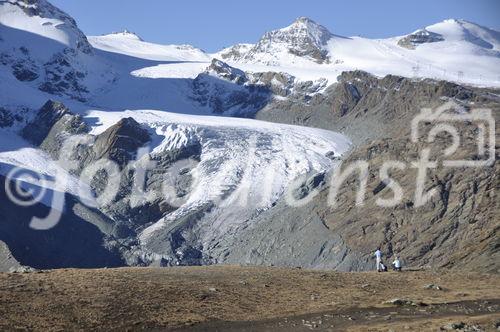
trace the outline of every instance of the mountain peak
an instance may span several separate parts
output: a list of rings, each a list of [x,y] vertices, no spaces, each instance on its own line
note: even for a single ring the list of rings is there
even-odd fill
[[[110,34],[107,35],[110,36],[117,36],[126,38],[131,39],[140,40],[138,41],[143,41],[143,39],[137,34],[126,29],[122,30],[124,31],[113,32]]]
[[[448,19],[426,27],[425,30],[442,35],[445,40],[457,42],[458,41],[468,42],[477,46],[487,49],[499,51],[500,49],[500,32],[463,19]]]
[[[447,19],[443,20],[443,23],[460,23],[462,20],[463,22],[463,20],[452,18]]]
[[[463,19],[452,18],[446,19],[439,23],[452,24],[464,25],[471,24],[479,26],[479,24],[475,23],[474,22]]]
[[[449,29],[461,29],[480,28],[486,30],[493,30],[486,27],[480,25],[476,23],[463,19],[449,18],[437,23],[431,25],[426,27],[425,29],[441,28],[442,29],[446,28]]]
[[[325,47],[328,42],[333,36],[326,28],[307,17],[299,17],[290,25],[284,28],[267,32],[254,47],[250,49],[244,58],[250,61],[262,61],[266,63],[272,63],[275,55],[283,52],[319,63],[329,62],[328,53]]]
[[[45,0],[11,0],[7,1],[0,1],[0,26],[4,26],[16,29],[27,31],[41,38],[47,38],[56,41],[65,47],[76,49],[87,54],[92,54],[92,49],[85,35],[79,29],[74,19],[66,13],[51,4]]]
[[[308,17],[302,16],[303,17],[299,17],[292,23],[295,24],[307,24],[320,25],[317,23],[313,20]]]
[[[307,17],[299,17],[290,25],[282,29],[277,30],[299,38],[308,38],[318,47],[324,46],[327,42],[333,35],[327,28],[319,24],[313,20]],[[273,31],[272,33],[277,31]]]
[[[225,49],[219,53],[223,59],[229,59],[234,61],[257,62],[275,65],[280,54],[297,58],[318,63],[327,63],[329,59],[327,44],[332,37],[336,37],[326,28],[307,17],[298,17],[289,26],[265,33],[255,45],[249,44],[241,44]]]

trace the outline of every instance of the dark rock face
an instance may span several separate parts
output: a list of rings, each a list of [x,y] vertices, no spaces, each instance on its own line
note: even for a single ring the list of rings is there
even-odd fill
[[[149,265],[152,260],[144,255],[143,251],[133,251],[134,246],[138,250],[137,236],[145,226],[157,221],[179,207],[171,205],[170,199],[164,195],[162,187],[165,181],[174,179],[175,195],[181,199],[189,193],[191,184],[193,180],[188,168],[175,169],[171,166],[177,161],[191,159],[198,162],[201,154],[201,147],[198,143],[180,148],[162,152],[154,155],[152,161],[156,163],[155,167],[145,174],[144,192],[151,197],[148,201],[135,206],[131,196],[135,172],[133,165],[127,165],[122,171],[119,191],[113,202],[101,207],[101,210],[114,220],[116,220],[116,231],[122,245],[126,244],[131,247],[122,251],[128,265]],[[158,245],[168,251],[171,257],[179,257],[176,261],[169,260],[162,262],[163,266],[181,264],[198,265],[203,263],[201,248],[193,248],[185,238],[189,232],[189,224],[196,225],[194,216],[193,219],[182,219],[175,223],[179,231],[171,233],[167,239],[158,239]],[[92,184],[98,193],[100,186],[105,180]]]
[[[437,33],[432,32],[425,29],[421,29],[403,38],[398,41],[398,45],[405,48],[411,49],[415,49],[418,45],[426,43],[431,43],[435,42],[444,41],[443,36]]]
[[[150,138],[149,132],[132,118],[125,118],[109,128],[101,134],[97,136],[92,148],[93,152],[93,159],[98,160],[104,158],[117,162],[119,166],[123,167],[129,161],[133,158],[138,149],[148,142]]]
[[[230,66],[224,62],[221,61],[214,58],[209,66],[206,71],[209,72],[214,72],[218,76],[224,79],[235,83],[239,85],[244,84],[247,80],[246,74],[241,70]]]
[[[124,118],[101,134],[97,136],[88,135],[88,128],[79,115],[75,115],[61,103],[49,100],[40,110],[34,120],[23,129],[22,136],[29,141],[51,155],[54,159],[58,160],[60,150],[68,138],[77,135],[84,135],[83,138],[87,138],[86,144],[79,144],[75,146],[71,156],[63,156],[68,159],[77,161],[77,167],[69,171],[79,174],[85,167],[98,160],[105,159],[115,162],[122,171],[134,157],[138,149],[150,141],[150,134],[141,125],[131,118]],[[90,185],[99,193],[105,186],[107,182],[107,175],[98,172]],[[126,181],[123,185],[127,185]]]
[[[323,79],[315,81],[299,81],[292,75],[280,72],[268,72],[246,73],[219,60],[213,59],[210,66],[193,80],[192,85],[193,92],[191,98],[200,104],[209,108],[216,114],[244,117],[252,117],[272,101],[273,96],[287,97],[296,101],[308,103],[314,95],[326,87],[327,80]]]
[[[39,87],[40,90],[51,94],[59,95],[68,94],[74,99],[81,101],[85,101],[85,95],[88,91],[86,87],[80,81],[85,77],[86,73],[76,70],[72,65],[73,59],[76,55],[74,50],[68,48],[63,51],[65,52],[55,54],[51,60],[43,65],[46,79]]]
[[[56,101],[48,100],[42,107],[38,112],[34,120],[25,127],[22,132],[22,136],[29,141],[35,145],[40,146],[49,134],[53,126],[64,116],[70,114],[70,110],[66,108],[64,104]]]
[[[0,107],[0,128],[3,128],[10,127],[17,121],[21,121],[22,117],[18,114],[14,114],[10,111],[4,108]]]
[[[12,66],[13,74],[18,80],[23,81],[32,81],[38,78],[39,77],[38,70],[39,70],[36,65],[36,64],[29,60],[25,61],[20,60],[22,61],[16,61]]]
[[[403,257],[405,264],[412,266],[442,266],[498,272],[498,251],[496,243],[498,236],[495,216],[498,212],[495,201],[495,189],[498,185],[495,175],[499,172],[498,162],[491,167],[477,168],[440,168],[429,170],[424,190],[436,190],[435,194],[428,203],[420,207],[415,206],[415,193],[416,169],[394,171],[390,176],[400,184],[404,192],[403,200],[396,207],[384,208],[375,205],[377,198],[392,198],[393,191],[385,185],[378,175],[379,169],[386,160],[398,160],[408,164],[417,158],[425,143],[416,144],[405,138],[388,138],[363,145],[356,149],[342,164],[347,165],[357,160],[366,160],[370,164],[365,204],[361,207],[353,207],[358,186],[357,174],[347,179],[341,187],[338,197],[338,204],[335,208],[324,207],[321,212],[329,228],[336,234],[340,234],[349,250],[365,253],[363,260],[370,266],[369,252],[380,245],[389,259],[394,255]],[[442,137],[431,145],[436,153],[449,143]],[[465,157],[474,153],[472,144],[460,152]],[[464,126],[461,132],[472,138],[473,131]]]
[[[87,74],[81,65],[76,65],[78,54],[74,49],[66,48],[63,51],[55,53],[49,61],[45,62],[41,62],[31,57],[29,49],[22,47],[20,48],[11,50],[12,54],[0,52],[0,63],[4,65],[10,66],[12,73],[19,81],[26,82],[32,82],[39,90],[56,95],[66,95],[76,100],[85,101],[88,90],[83,81]]]
[[[211,64],[206,71],[200,74],[193,80],[192,85],[193,92],[191,98],[199,104],[210,108],[214,113],[219,114],[247,117],[253,116],[253,114],[266,105],[271,95],[270,91],[266,86],[249,84],[247,75],[244,72],[236,68],[234,68],[219,60],[213,59]]]
[[[41,148],[47,152],[53,157],[57,159],[59,150],[67,136],[74,135],[83,134],[88,132],[88,128],[80,116],[74,114],[62,103],[50,100],[44,104],[35,117],[22,131],[21,136],[33,144]]]
[[[342,72],[338,78],[338,82],[327,88],[324,94],[315,95],[308,103],[297,103],[293,100],[287,101],[281,101],[267,105],[267,107],[256,114],[256,119],[316,127],[341,132],[347,135],[355,144],[368,142],[376,138],[393,137],[398,137],[409,131],[411,118],[417,114],[422,107],[437,107],[444,103],[443,98],[473,102],[477,104],[493,102],[487,90],[482,91],[450,82],[429,80],[414,80],[397,76],[389,75],[379,79],[368,73],[360,71]]]
[[[77,167],[71,169],[71,173],[80,174],[85,167],[103,159],[115,161],[121,170],[119,189],[117,194],[111,202],[99,207],[99,211],[90,209],[68,196],[71,213],[62,217],[72,220],[73,214],[97,227],[102,234],[102,246],[122,257],[126,262],[112,264],[120,264],[143,265],[140,255],[135,255],[129,247],[137,245],[137,232],[150,222],[155,221],[177,208],[168,204],[162,193],[162,185],[166,174],[176,177],[175,188],[178,197],[187,196],[192,179],[187,168],[179,169],[177,174],[172,174],[171,165],[179,160],[192,159],[199,160],[202,147],[194,142],[188,146],[155,154],[154,160],[158,166],[146,173],[144,192],[155,192],[155,198],[138,205],[131,204],[130,198],[135,174],[134,164],[129,164],[136,156],[136,151],[151,140],[149,131],[132,118],[124,118],[97,136],[89,135],[87,127],[79,116],[75,115],[60,102],[48,101],[40,110],[35,119],[24,128],[23,136],[55,158],[66,139],[79,135],[86,139],[84,143],[77,145],[73,155],[64,157],[77,161]],[[44,257],[27,257],[28,253],[22,253],[6,239],[8,245],[23,264],[40,267],[66,267],[67,261],[55,263]],[[97,172],[89,182],[92,189],[99,195],[104,189],[108,180],[108,174]],[[48,210],[41,203],[26,212],[35,214]],[[183,257],[193,259],[202,254],[186,248]],[[91,256],[99,253],[102,248],[92,240],[87,244],[94,248]],[[100,265],[99,261],[89,256],[89,261],[82,260],[82,264],[90,264],[89,267]],[[11,215],[6,216],[10,220],[15,220]]]
[[[79,146],[76,152],[76,159],[80,161],[80,169],[92,162],[105,158],[115,162],[122,168],[134,157],[137,150],[150,140],[150,136],[147,130],[144,128],[132,118],[124,118],[101,134],[96,136],[87,136],[92,143],[92,146]],[[27,140],[50,154],[57,159],[59,150],[66,139],[74,135],[78,135],[87,134],[89,130],[87,125],[83,121],[82,117],[74,114],[63,104],[56,101],[48,100],[39,111],[35,118],[22,131],[22,136]]]
[[[168,209],[162,205],[160,201],[156,200],[137,207],[131,207],[129,200],[129,195],[132,188],[134,171],[129,168],[129,162],[134,159],[139,148],[143,147],[150,139],[149,132],[132,118],[124,118],[96,137],[88,136],[90,143],[78,147],[73,157],[79,162],[78,174],[85,168],[100,160],[108,160],[115,162],[121,172],[118,176],[120,177],[119,191],[113,201],[105,206],[100,206],[101,210],[118,221],[115,226],[120,238],[135,236],[135,229],[139,226],[150,221],[159,219]],[[99,170],[92,179],[88,179],[91,188],[100,195],[108,183],[110,174]]]
[[[155,192],[154,198],[147,202],[136,206],[132,204],[130,195],[132,190],[135,173],[134,166],[128,164],[139,148],[143,146],[150,140],[150,134],[131,118],[126,118],[121,120],[116,124],[97,137],[91,149],[90,158],[84,161],[85,164],[105,158],[115,161],[122,170],[119,190],[113,202],[101,208],[115,220],[126,221],[125,223],[130,230],[137,230],[146,224],[159,219],[177,208],[170,205],[162,193],[162,185],[165,180],[165,175],[169,173],[170,166],[177,161],[191,158],[198,160],[201,153],[201,145],[188,146],[175,150],[166,151],[155,155],[151,160],[157,165],[145,174],[144,192]],[[177,174],[177,179],[181,182],[176,190],[179,197],[186,195],[190,178]],[[106,183],[106,179],[98,177],[92,186],[99,192]]]

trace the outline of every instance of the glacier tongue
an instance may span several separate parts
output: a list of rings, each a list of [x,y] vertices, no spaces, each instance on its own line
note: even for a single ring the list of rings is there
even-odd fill
[[[181,167],[187,167],[195,179],[189,194],[178,208],[158,221],[153,221],[139,235],[141,245],[136,254],[144,260],[166,259],[171,264],[198,264],[211,262],[209,248],[220,239],[226,236],[238,236],[238,232],[251,224],[251,220],[261,212],[269,208],[281,198],[292,181],[303,175],[328,171],[333,165],[330,154],[341,156],[350,146],[349,140],[340,134],[323,130],[270,123],[246,119],[183,115],[156,111],[135,111],[117,113],[93,111],[88,117],[98,117],[103,124],[102,128],[95,128],[93,132],[100,132],[120,117],[130,116],[155,131],[157,136],[151,146],[153,159],[163,153],[196,144],[202,146],[199,161],[194,165],[182,164]],[[185,250],[198,252],[196,260],[192,260],[193,254],[187,255]]]

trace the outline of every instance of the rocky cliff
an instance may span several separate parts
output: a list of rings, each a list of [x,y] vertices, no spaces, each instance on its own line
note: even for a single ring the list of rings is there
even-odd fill
[[[390,260],[397,254],[410,266],[441,266],[497,272],[499,268],[499,212],[497,191],[499,186],[498,144],[492,164],[482,167],[437,167],[427,172],[424,191],[436,190],[428,203],[420,207],[415,206],[415,196],[417,172],[412,163],[418,160],[422,150],[430,148],[431,160],[442,161],[444,149],[451,144],[449,135],[441,132],[431,144],[424,139],[414,143],[411,139],[412,119],[420,113],[422,108],[435,108],[451,101],[463,115],[476,108],[491,108],[495,124],[499,121],[500,101],[496,91],[466,87],[443,81],[419,80],[390,76],[379,79],[362,72],[342,73],[338,84],[330,87],[327,94],[319,96],[308,105],[286,102],[270,105],[258,114],[257,118],[319,127],[342,131],[356,143],[350,154],[342,163],[344,169],[358,161],[366,161],[368,165],[366,199],[363,206],[355,206],[359,183],[358,172],[347,178],[338,190],[338,200],[334,208],[327,202],[331,187],[327,185],[305,208],[279,211],[277,215],[271,214],[268,219],[291,220],[292,225],[304,219],[326,226],[338,240],[334,244],[327,242],[323,248],[329,249],[328,262],[334,262],[334,268],[345,270],[366,269],[372,267],[371,252],[380,245]],[[462,144],[452,158],[476,160],[481,158],[477,151],[477,127],[473,121],[456,124]],[[378,173],[385,161],[401,161],[403,169],[391,169],[391,175],[401,186],[404,193],[401,203],[387,209],[376,205],[376,199],[393,197],[394,192]],[[250,262],[267,261],[265,255],[254,255]],[[429,118],[424,127],[429,131],[433,124]],[[324,260],[325,252],[321,250],[316,257]],[[275,247],[275,243],[266,245],[271,252]],[[499,136],[498,125],[494,135]],[[295,221],[294,215],[298,216],[299,221]]]

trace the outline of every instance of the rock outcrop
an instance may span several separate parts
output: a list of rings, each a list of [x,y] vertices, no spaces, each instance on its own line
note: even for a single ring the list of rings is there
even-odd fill
[[[115,162],[121,167],[124,167],[135,155],[138,149],[151,140],[150,135],[147,130],[142,127],[139,123],[132,118],[125,118],[120,120],[101,134],[97,136],[92,146],[93,155],[91,160],[108,159]]]
[[[308,103],[318,94],[326,89],[328,81],[324,78],[313,81],[301,81],[294,76],[283,72],[245,72],[217,59],[213,59],[209,67],[192,81],[192,90],[191,99],[203,106],[210,108],[213,113],[241,117],[252,117],[275,99],[283,97],[303,103]]]
[[[414,49],[418,46],[425,43],[430,43],[442,41],[445,39],[440,34],[429,31],[425,29],[420,29],[411,34],[408,35],[398,40],[398,45],[402,47],[410,49]]]
[[[213,59],[210,66],[202,73],[199,74],[192,82],[192,90],[191,99],[199,104],[208,108],[214,113],[235,116],[249,117],[265,106],[271,97],[271,93],[267,87],[263,85],[254,85],[249,83],[247,75],[244,72],[225,63],[217,59]]]
[[[81,117],[72,113],[64,104],[56,101],[48,100],[37,113],[33,120],[24,127],[21,133],[22,137],[31,143],[49,153],[55,159],[57,160],[59,151],[62,145],[67,138],[72,135],[84,134],[88,132],[88,128]]]
[[[0,272],[7,272],[11,269],[13,268],[17,268],[21,266],[17,260],[15,259],[10,251],[8,246],[2,241],[0,241]]]

